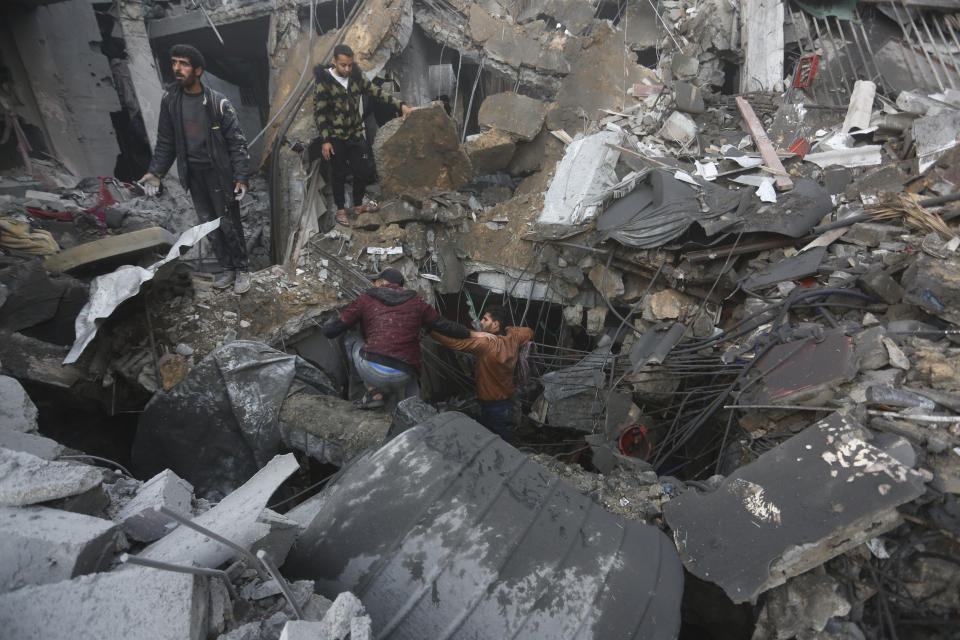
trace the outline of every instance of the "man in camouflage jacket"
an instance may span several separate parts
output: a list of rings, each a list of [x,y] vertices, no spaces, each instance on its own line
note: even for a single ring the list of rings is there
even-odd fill
[[[353,201],[355,214],[371,211],[371,207],[362,204],[367,184],[373,181],[375,172],[372,160],[372,153],[365,137],[364,125],[363,100],[367,98],[393,107],[405,117],[413,110],[399,101],[365,78],[354,64],[354,53],[348,45],[335,46],[332,66],[317,65],[314,69],[317,84],[314,96],[314,116],[322,147],[322,158],[331,162],[333,173],[332,188],[337,210],[336,221],[342,225],[350,226],[345,209],[345,180],[353,173]]]

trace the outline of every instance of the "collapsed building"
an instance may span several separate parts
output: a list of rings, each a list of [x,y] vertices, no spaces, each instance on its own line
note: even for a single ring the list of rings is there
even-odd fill
[[[0,619],[12,636],[46,638],[611,638],[954,638],[960,621],[960,313],[960,173],[960,8],[950,0],[737,0],[550,0],[522,3],[422,0],[141,0],[17,0],[0,7],[3,131],[0,141],[0,490],[4,535]],[[490,304],[501,304],[536,336],[518,366],[515,429],[509,444],[477,425],[470,362],[424,338],[421,398],[404,400],[392,415],[354,409],[359,386],[339,342],[324,338],[318,327],[389,265],[446,317],[469,326]],[[254,284],[242,297],[212,289],[215,263],[187,196],[171,176],[157,199],[137,187],[155,143],[168,48],[179,42],[200,47],[210,63],[202,78],[236,105],[257,174],[241,207]],[[371,113],[366,125],[377,165],[379,210],[335,226],[327,165],[316,150],[311,70],[347,42],[366,76],[418,110],[402,120]]]

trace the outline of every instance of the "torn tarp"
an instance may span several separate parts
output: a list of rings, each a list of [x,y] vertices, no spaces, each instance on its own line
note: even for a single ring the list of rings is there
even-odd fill
[[[328,392],[334,392],[334,386],[324,374],[296,356],[277,351],[263,344],[249,341],[235,341],[217,349],[201,361],[184,380],[168,391],[158,391],[146,406],[140,419],[132,451],[133,462],[139,473],[148,478],[168,467],[195,486],[197,496],[216,499],[230,492],[261,468],[281,450],[282,434],[278,425],[280,410],[295,381]]]
[[[95,278],[90,285],[89,300],[77,316],[75,323],[76,340],[62,364],[70,364],[76,361],[95,336],[100,322],[108,318],[122,302],[137,295],[144,283],[156,277],[161,268],[179,258],[182,249],[193,245],[220,226],[220,218],[186,230],[169,250],[165,258],[145,268],[132,265],[124,265],[113,272]]]
[[[734,211],[740,203],[741,193],[730,191],[703,180],[698,180],[680,172],[675,172],[686,179],[678,179],[672,171],[659,169],[649,173],[648,183],[642,183],[632,192],[609,207],[597,220],[597,228],[604,238],[611,238],[622,244],[638,248],[653,248],[660,247],[684,233],[696,221],[711,235],[731,226],[739,218],[723,216]],[[689,181],[694,182],[698,186],[692,186]]]

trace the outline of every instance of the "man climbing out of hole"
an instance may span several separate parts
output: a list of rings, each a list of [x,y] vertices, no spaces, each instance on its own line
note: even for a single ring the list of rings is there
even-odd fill
[[[340,43],[333,50],[333,63],[329,66],[318,65],[313,69],[317,82],[314,97],[314,117],[322,146],[321,151],[323,158],[332,164],[332,192],[337,209],[336,222],[347,227],[350,223],[345,207],[345,180],[352,172],[353,198],[353,213],[358,214],[376,210],[376,205],[363,204],[366,186],[374,180],[375,170],[372,160],[372,152],[365,136],[364,123],[364,97],[398,110],[404,118],[414,110],[365,78],[354,62],[354,53],[349,46]]]
[[[326,337],[335,338],[360,322],[365,341],[353,334],[345,340],[346,349],[366,387],[363,398],[357,403],[360,408],[367,409],[383,407],[389,399],[387,409],[391,411],[399,401],[419,394],[420,346],[420,328],[424,327],[440,335],[465,339],[479,334],[443,317],[412,290],[403,289],[404,279],[399,270],[388,268],[377,276],[373,287],[363,292],[355,301],[324,324],[322,330]]]
[[[520,348],[533,338],[533,330],[526,327],[507,326],[507,310],[500,306],[493,306],[486,309],[480,320],[481,332],[473,332],[468,340],[447,337],[436,332],[431,333],[432,337],[448,348],[473,354],[476,358],[475,373],[478,400],[480,405],[480,422],[491,431],[507,440],[510,412],[513,406],[514,386],[514,372]]]
[[[220,289],[233,285],[234,292],[239,295],[249,290],[248,260],[238,203],[248,191],[249,158],[246,141],[234,108],[224,95],[202,84],[201,77],[206,63],[200,51],[189,45],[179,44],[170,48],[170,56],[175,82],[168,86],[161,100],[157,140],[149,171],[139,180],[148,195],[157,195],[162,178],[176,160],[181,184],[191,195],[200,222],[221,218],[220,227],[210,234],[213,250],[223,270],[213,283],[213,287]]]

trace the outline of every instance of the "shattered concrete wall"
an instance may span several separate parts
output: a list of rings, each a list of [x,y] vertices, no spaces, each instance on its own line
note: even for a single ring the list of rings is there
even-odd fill
[[[109,113],[120,109],[118,97],[113,85],[107,59],[99,50],[100,34],[91,4],[85,0],[68,0],[26,11],[9,4],[4,12],[42,115],[51,146],[59,160],[78,177],[112,175],[119,149]]]

